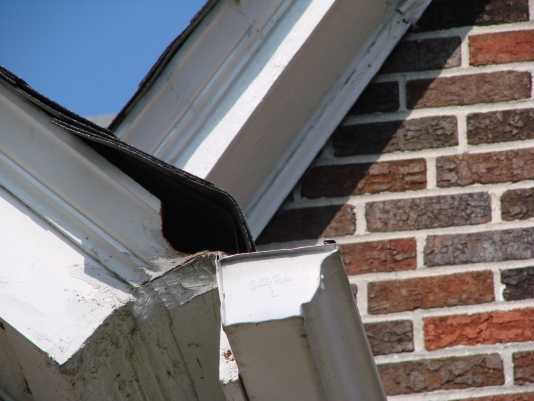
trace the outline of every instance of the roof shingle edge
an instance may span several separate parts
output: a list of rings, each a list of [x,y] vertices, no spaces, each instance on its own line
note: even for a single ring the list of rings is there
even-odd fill
[[[51,122],[65,129],[80,138],[106,159],[162,201],[162,223],[163,235],[176,250],[187,253],[194,253],[205,250],[222,251],[230,254],[256,251],[256,247],[243,213],[234,198],[226,192],[216,187],[211,183],[166,163],[121,141],[109,130],[101,127],[68,110],[34,90],[23,80],[0,65],[0,82],[51,117]]]

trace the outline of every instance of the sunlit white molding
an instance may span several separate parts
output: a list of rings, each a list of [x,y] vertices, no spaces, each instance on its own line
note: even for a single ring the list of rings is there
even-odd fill
[[[386,399],[360,317],[357,310],[337,245],[320,246],[232,256],[220,259],[217,265],[217,277],[221,302],[221,319],[237,364],[246,394],[251,400],[347,400],[385,401]]]
[[[95,331],[107,317],[132,299],[131,288],[112,274],[93,258],[69,241],[16,198],[2,188],[0,192],[0,239],[0,323],[0,387],[14,398],[24,400],[18,395],[26,389],[20,388],[25,379],[35,399],[54,399],[50,394],[70,390],[59,376],[58,367],[69,359]]]
[[[60,232],[75,245],[129,284],[137,286],[163,273],[184,259],[186,255],[174,251],[162,235],[159,200],[73,135],[49,122],[50,118],[0,84],[0,184]]]
[[[221,0],[212,10],[180,49],[155,83],[137,102],[115,130],[121,139],[168,162],[213,182],[233,195],[244,209],[253,234],[258,235],[370,80],[411,23],[422,13],[429,0],[403,0],[399,1],[375,0],[275,0],[267,2],[245,0],[238,2]]]

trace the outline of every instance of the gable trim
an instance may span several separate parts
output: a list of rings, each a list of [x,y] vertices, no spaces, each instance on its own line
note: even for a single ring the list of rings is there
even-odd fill
[[[402,0],[391,5],[389,1],[309,0],[305,1],[281,0],[270,2],[248,1],[237,2],[219,1],[160,74],[158,79],[122,122],[113,126],[121,139],[167,162],[208,180],[232,194],[243,208],[254,237],[260,233],[302,174],[413,21],[419,17],[430,0]]]

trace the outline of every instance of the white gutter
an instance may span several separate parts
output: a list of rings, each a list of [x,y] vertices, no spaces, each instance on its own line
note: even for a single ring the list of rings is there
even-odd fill
[[[217,266],[217,276],[221,301],[221,315],[223,328],[227,336],[236,361],[246,394],[251,401],[274,400],[341,401],[346,400],[385,401],[386,399],[358,312],[350,288],[337,245],[321,246],[238,255],[219,259]]]

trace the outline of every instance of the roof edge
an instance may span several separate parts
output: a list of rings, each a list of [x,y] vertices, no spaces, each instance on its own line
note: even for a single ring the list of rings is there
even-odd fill
[[[152,86],[182,46],[220,0],[208,0],[196,15],[191,19],[190,23],[167,47],[139,84],[135,93],[126,104],[119,112],[111,122],[108,127],[109,130],[114,131],[128,115],[141,98]]]
[[[161,201],[163,234],[169,243],[178,251],[190,254],[208,250],[231,253],[254,252],[256,247],[243,213],[234,198],[226,192],[216,187],[212,183],[170,165],[121,141],[112,132],[93,123],[63,107],[34,90],[23,80],[3,67],[0,67],[0,81],[10,90],[49,116],[51,122],[80,138],[107,160]]]

